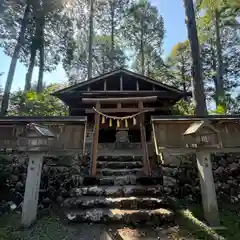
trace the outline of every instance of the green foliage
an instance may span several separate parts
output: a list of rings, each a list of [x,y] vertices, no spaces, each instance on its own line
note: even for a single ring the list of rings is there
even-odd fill
[[[188,39],[186,41],[178,43],[174,46],[166,61],[167,66],[168,65],[169,69],[171,72],[173,77],[170,81],[172,85],[186,91],[190,89],[191,85],[191,81],[192,77],[191,72],[192,60],[190,48]]]
[[[133,53],[135,57],[133,60],[133,67],[136,71],[149,75],[155,69],[161,67],[162,63],[161,55],[162,53],[162,45],[165,31],[164,30],[164,24],[162,16],[159,13],[156,7],[152,6],[149,1],[137,1],[139,2],[134,2],[128,10],[127,15],[128,16],[124,19],[124,23],[122,27],[122,32],[123,38],[129,47],[129,51]]]
[[[226,106],[221,105],[223,104],[218,104],[220,105],[217,105],[216,109],[211,111],[210,110],[210,114],[222,115],[226,114]]]
[[[61,58],[61,53],[60,48],[62,48],[61,40],[63,32],[62,28],[65,23],[63,18],[60,25],[60,16],[59,9],[61,6],[57,4],[54,4],[54,0],[49,1],[43,0],[35,0],[33,4],[31,0],[30,2],[32,6],[38,2],[42,5],[41,14],[45,18],[46,22],[44,28],[45,29],[44,34],[45,60],[45,71],[51,71],[55,69]],[[0,12],[1,21],[0,19],[0,29],[2,29],[0,36],[0,45],[8,56],[12,56],[14,51],[19,32],[22,22],[20,19],[23,15],[25,10],[26,5],[25,1],[20,1],[14,0],[10,1],[4,0],[3,4],[5,11]],[[28,68],[29,62],[31,45],[32,45],[34,40],[40,36],[35,36],[35,32],[36,26],[35,20],[40,18],[34,13],[34,7],[31,7],[31,13],[27,28],[26,33],[24,44],[21,49],[19,60]],[[36,62],[35,60],[36,65],[39,65],[39,58],[37,54]],[[39,38],[35,44],[39,45]]]
[[[205,90],[208,100],[215,101],[217,106],[215,110],[210,113],[220,114],[233,112],[233,108],[235,104],[235,100],[230,97],[239,85],[240,69],[239,60],[239,44],[240,40],[238,32],[232,27],[236,22],[237,10],[230,5],[231,0],[204,0],[196,2],[199,4],[198,28],[199,38],[201,42],[201,52],[203,63],[203,73],[205,86]],[[222,61],[222,67],[219,66]],[[225,94],[222,94],[223,90]],[[219,99],[225,99],[222,101]]]
[[[100,75],[107,72],[111,71],[112,67],[112,61],[114,61],[114,64],[113,69],[123,67],[125,66],[125,61],[126,57],[124,53],[120,47],[118,42],[116,40],[114,49],[112,52],[111,45],[111,36],[102,36],[96,35],[94,38],[94,52],[93,57],[95,61],[94,68],[94,72],[93,70],[94,75]]]
[[[193,112],[195,112],[195,108],[192,102],[183,100],[181,100],[177,102],[174,106],[173,111],[173,115],[192,115],[196,114]]]
[[[66,116],[67,114],[67,107],[59,100],[55,97],[51,96],[50,94],[58,89],[59,87],[58,85],[54,84],[55,85],[51,85],[45,89],[42,93],[37,93],[37,92],[32,90],[32,91],[27,92],[19,91],[13,93],[11,97],[10,104],[10,108],[8,114],[8,115],[13,116],[20,116],[18,115],[25,116]]]

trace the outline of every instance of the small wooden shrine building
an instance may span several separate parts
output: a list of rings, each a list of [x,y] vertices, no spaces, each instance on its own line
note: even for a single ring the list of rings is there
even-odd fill
[[[89,145],[88,151],[91,153],[93,167],[96,161],[97,157],[100,151],[105,152],[105,155],[114,151],[120,151],[122,148],[126,152],[128,148],[132,154],[139,152],[144,158],[144,170],[146,175],[149,175],[150,168],[149,167],[149,148],[153,147],[151,124],[151,116],[156,115],[171,115],[172,107],[176,102],[191,94],[181,91],[174,87],[164,84],[160,82],[124,69],[119,69],[80,83],[53,93],[53,95],[62,100],[69,108],[69,116],[87,116],[87,136],[86,140]],[[96,168],[92,167],[92,175],[95,176]]]

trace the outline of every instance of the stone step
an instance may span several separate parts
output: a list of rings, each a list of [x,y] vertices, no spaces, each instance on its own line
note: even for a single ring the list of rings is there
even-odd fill
[[[122,176],[103,176],[99,178],[99,185],[113,185],[117,186],[118,185],[122,186],[127,185],[136,185],[138,177],[135,175],[126,175]]]
[[[71,197],[82,196],[101,196],[116,197],[143,196],[154,197],[158,197],[162,195],[163,190],[161,185],[148,186],[134,185],[130,185],[126,186],[91,186],[87,187],[75,188],[70,190],[70,195]]]
[[[142,163],[142,158],[143,160],[142,156],[99,156],[98,159],[98,161],[106,161],[110,162],[108,161],[113,162],[113,161],[116,162],[114,161],[119,162],[124,162],[141,161]]]
[[[119,186],[128,185],[137,185],[135,184],[144,185],[148,185],[163,184],[163,178],[161,177],[150,177],[152,176],[146,177],[139,177],[135,175],[126,175],[122,176],[102,176],[97,178],[91,177],[84,177],[83,181],[83,185],[85,186],[102,185],[121,185]]]
[[[142,176],[143,174],[143,169],[141,168],[125,169],[115,169],[106,168],[102,169],[97,169],[97,175],[100,176],[120,176],[131,175],[136,174],[138,176]]]
[[[65,208],[71,209],[75,209],[79,208],[81,209],[96,208],[106,208],[110,209],[114,208],[123,209],[129,209],[134,210],[143,209],[147,209],[152,210],[150,209],[164,208],[168,208],[171,206],[167,203],[167,199],[165,198],[132,197],[110,198],[112,197],[96,197],[82,196],[80,197],[74,197],[66,199],[65,200],[62,205]]]
[[[133,162],[129,161],[124,162],[120,161],[122,162],[114,161],[98,161],[97,163],[97,167],[101,169],[103,168],[107,168],[112,169],[110,168],[117,169],[127,169],[142,168],[143,166],[143,165],[142,161],[131,161]]]
[[[110,209],[103,209],[93,209],[77,211],[70,211],[66,212],[66,216],[69,221],[75,223],[83,222],[100,223],[121,223],[135,225],[143,224],[152,225],[161,225],[168,224],[174,222],[175,215],[171,210],[163,209],[162,208],[153,210],[132,210]]]

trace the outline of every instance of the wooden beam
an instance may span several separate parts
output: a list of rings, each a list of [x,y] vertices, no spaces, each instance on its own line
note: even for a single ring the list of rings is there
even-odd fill
[[[85,124],[86,120],[87,122],[87,117],[85,116],[59,116],[47,117],[38,117],[30,116],[32,117],[25,116],[27,117],[18,116],[15,116],[11,117],[0,117],[0,125],[6,124],[11,124],[22,125],[33,122],[36,123],[44,123],[48,124],[49,123],[53,124],[58,123],[66,124],[77,123]]]
[[[136,80],[136,90],[139,91],[139,82],[140,81]]]
[[[99,131],[100,118],[100,114],[99,114],[95,112],[95,120],[94,125],[93,140],[92,144],[91,159],[91,176],[94,177],[96,176],[97,165],[98,149]],[[98,101],[96,104],[96,109],[99,110],[100,108],[100,104]]]
[[[116,90],[107,90],[107,93],[113,93],[113,94],[120,93],[118,94],[128,93],[132,94],[134,93],[138,94],[143,93],[153,93],[153,91],[153,90],[122,90],[124,91]],[[103,90],[91,90],[90,88],[91,93],[90,93],[86,90],[72,91],[69,92],[64,94],[65,96],[67,95],[78,94],[95,94],[100,93],[105,94],[106,92]],[[157,90],[155,91],[154,92],[154,94],[158,93],[160,94],[164,94],[164,93],[176,96],[178,96],[182,94],[178,94],[166,91],[167,90]]]
[[[136,96],[154,96],[152,95],[157,96],[162,99],[174,100],[175,101],[179,100],[183,96],[179,94],[179,95],[170,92],[164,91],[155,91],[151,90],[145,91],[130,91],[132,90],[126,91],[127,90],[119,91],[120,90],[114,91],[115,90],[107,91],[94,91],[90,90],[92,91],[73,91],[70,93],[66,94],[61,97],[61,99],[68,102],[70,98],[71,99],[78,99],[82,97],[93,97],[91,96],[98,97],[116,97],[114,96],[123,97],[127,97],[127,96],[131,97]]]
[[[182,147],[158,147],[158,152],[161,153],[167,153],[182,154],[195,153],[199,152],[212,153],[225,153],[238,152],[240,151],[240,147],[232,147],[224,148],[226,147],[221,148],[207,147],[192,148]]]
[[[153,94],[154,91],[154,94],[169,94],[172,96],[174,95],[170,92],[159,90],[160,91],[146,90],[128,90],[121,90],[123,91],[117,90],[107,90],[107,93],[110,94],[141,94],[141,93],[146,94]],[[96,90],[98,91],[91,90],[91,92],[83,91],[74,91],[70,93],[69,94],[69,95],[74,94],[90,95],[99,94],[106,94],[106,91]]]
[[[107,80],[105,78],[104,83],[104,91],[107,91]]]
[[[121,108],[117,107],[119,108],[111,108],[107,109],[107,108],[105,109],[101,108],[101,112],[104,113],[135,113],[139,112],[139,108]],[[161,107],[157,107],[159,108],[143,108],[143,111],[153,112],[158,111],[164,110],[168,110],[170,108]],[[95,111],[91,108],[77,108],[74,110],[79,111],[86,111],[84,112],[88,114],[91,113],[95,113]]]
[[[123,91],[123,79],[121,75],[120,78],[120,91]]]
[[[123,109],[122,108],[122,103],[118,102],[120,103],[117,103],[117,110]]]
[[[157,100],[157,96],[150,96],[148,97],[135,97],[117,98],[84,98],[83,97],[82,102],[87,103],[97,103],[95,102],[104,103],[111,103],[115,102],[128,103],[136,103],[140,101],[145,102],[152,102]]]
[[[140,114],[139,117],[139,121],[141,137],[141,141],[144,155],[143,154],[144,171],[145,175],[148,176],[149,176],[150,172],[151,172],[150,168],[149,159],[147,143],[146,138],[146,133],[144,121],[144,114]],[[141,101],[139,101],[139,111],[142,111],[143,109],[143,102]]]
[[[82,150],[83,154],[84,155],[85,155],[85,151],[86,149],[85,150],[86,146],[87,130],[87,122],[85,122],[84,133],[83,147],[83,152]]]

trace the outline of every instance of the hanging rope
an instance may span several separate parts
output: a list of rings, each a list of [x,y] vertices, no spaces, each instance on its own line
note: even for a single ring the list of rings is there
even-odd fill
[[[139,115],[143,113],[148,112],[147,110],[139,112],[135,114],[128,116],[123,117],[111,116],[105,114],[99,111],[93,107],[93,110],[104,117],[109,119],[120,120],[130,119],[134,118]]]

